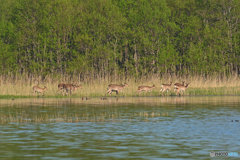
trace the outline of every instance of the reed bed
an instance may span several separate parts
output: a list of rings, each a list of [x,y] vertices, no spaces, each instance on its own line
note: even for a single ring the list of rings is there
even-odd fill
[[[76,113],[75,114],[69,113],[56,113],[58,112],[52,113],[33,113],[27,114],[24,112],[17,112],[13,114],[9,113],[10,114],[1,114],[0,117],[0,123],[2,124],[15,123],[66,123],[87,122],[145,122],[156,121],[160,121],[159,117],[167,117],[169,116],[168,112],[148,112],[144,111],[142,112],[128,114],[117,112],[110,113],[108,112],[92,113],[94,114],[84,113],[80,114]]]
[[[86,79],[83,81],[78,77],[63,76],[55,77],[48,76],[44,77],[44,78],[40,76],[36,77],[15,77],[13,78],[4,76],[0,76],[0,88],[1,92],[0,97],[4,98],[11,97],[32,97],[41,96],[41,94],[35,94],[33,91],[33,86],[38,86],[42,88],[45,86],[49,89],[44,91],[44,97],[59,97],[70,96],[63,92],[58,90],[58,84],[63,83],[72,84],[77,83],[82,85],[82,89],[78,89],[75,94],[74,91],[71,96],[74,97],[100,97],[105,96],[107,89],[108,84],[123,84],[125,81],[129,86],[123,90],[124,96],[138,96],[137,90],[138,86],[143,85],[152,86],[153,84],[157,87],[150,92],[152,93],[146,93],[142,92],[140,96],[147,96],[151,95],[154,96],[161,95],[159,91],[161,87],[161,84],[169,84],[170,82],[177,83],[182,83],[183,80],[186,83],[190,83],[188,88],[185,93],[185,95],[240,95],[240,82],[238,76],[234,76],[226,78],[214,77],[206,78],[199,76],[192,76],[184,77],[180,78],[166,75],[162,78],[158,76],[144,77],[140,79],[129,78],[129,79],[124,78],[120,78],[111,80],[99,79]],[[177,95],[173,91],[173,85],[169,95]],[[117,95],[113,91],[112,95]],[[123,95],[121,92],[119,96]]]

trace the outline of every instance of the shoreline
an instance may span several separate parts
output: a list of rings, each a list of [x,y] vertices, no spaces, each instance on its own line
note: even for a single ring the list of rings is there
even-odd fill
[[[176,97],[209,97],[213,96],[214,97],[227,96],[231,97],[232,96],[240,96],[240,94],[204,94],[190,95],[192,94],[179,95],[171,94],[163,96],[161,95],[145,95],[143,94],[139,96],[134,95],[130,95],[126,96],[127,95],[121,96],[123,95],[116,96],[118,95],[113,95],[111,96],[107,95],[106,98],[149,98],[164,98],[171,97],[169,98]],[[28,99],[40,98],[60,98],[58,99],[65,98],[78,98],[83,99],[81,98],[86,98],[86,96],[77,95],[65,96],[61,96],[57,95],[57,96],[52,95],[44,96],[37,96],[13,95],[0,95],[0,100],[3,99],[13,99],[11,100],[20,99]],[[87,96],[87,98],[92,98],[97,99],[98,97],[101,101],[101,98],[105,98],[105,96]]]

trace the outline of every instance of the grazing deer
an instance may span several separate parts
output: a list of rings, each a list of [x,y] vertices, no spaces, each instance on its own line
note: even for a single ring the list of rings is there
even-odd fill
[[[178,83],[175,83],[174,86],[174,92],[177,90],[178,86],[184,86],[184,81],[182,81],[183,83],[182,84]]]
[[[162,92],[162,97],[163,95],[163,93],[166,89],[168,94],[168,90],[171,90],[172,82],[169,83],[171,84],[163,84],[161,85],[161,89],[160,88],[159,95],[161,90]]]
[[[65,84],[63,85],[63,89],[67,91],[66,92],[67,94],[69,90],[70,92],[70,96],[73,90],[76,94],[76,90],[79,88],[83,88],[82,87],[81,85],[77,86],[77,82],[75,85]]]
[[[48,89],[47,88],[45,85],[44,88],[41,88],[37,86],[34,86],[33,89],[34,93],[32,94],[36,93],[36,95],[38,91],[38,93],[42,93],[42,97],[43,95],[43,91]]]
[[[111,94],[114,90],[118,96],[119,91],[120,92],[124,93],[123,92],[123,88],[127,87],[129,85],[125,83],[123,84],[125,85],[120,85],[112,84],[108,85],[107,90],[108,90],[105,95],[105,98],[108,93],[109,93],[111,97]]]
[[[183,96],[185,92],[185,90],[189,87],[187,86],[191,83],[186,83],[186,86],[178,86],[176,90],[177,90],[177,95],[178,93],[180,97],[180,93],[178,92],[183,91]]]
[[[62,90],[63,88],[64,90],[64,85],[66,84],[62,83],[60,84],[58,84],[58,91]],[[77,83],[73,84],[76,86],[77,86]]]
[[[154,84],[151,88],[151,86],[140,86],[138,87],[138,91],[136,92],[139,92],[139,96],[141,92],[144,91],[147,93],[148,92],[149,92],[154,88],[156,88]]]
[[[60,84],[58,84],[58,91],[62,90],[64,85],[64,83]]]

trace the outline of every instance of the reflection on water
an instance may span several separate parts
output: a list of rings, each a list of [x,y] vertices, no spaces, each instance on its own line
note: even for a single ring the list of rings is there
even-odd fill
[[[0,158],[7,159],[156,159],[165,158],[188,159],[206,159],[210,158],[210,151],[219,151],[236,152],[240,153],[239,148],[240,140],[239,135],[240,127],[240,123],[234,120],[240,120],[240,97],[236,96],[221,96],[189,97],[158,97],[108,98],[106,101],[99,98],[92,98],[89,100],[83,100],[80,98],[69,98],[61,99],[47,98],[25,99],[10,99],[0,100]]]

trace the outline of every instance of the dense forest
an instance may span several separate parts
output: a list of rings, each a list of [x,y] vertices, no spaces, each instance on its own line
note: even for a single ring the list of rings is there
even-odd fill
[[[240,0],[49,0],[0,0],[0,75],[56,75],[54,74],[89,76],[96,78],[106,78],[119,76],[123,75],[136,78],[150,74],[152,75],[173,74],[178,76],[187,74],[204,76],[217,75],[227,76],[240,73],[240,28],[239,24],[240,16]]]

